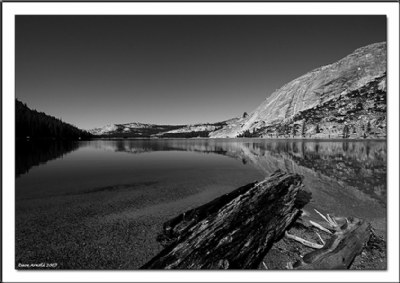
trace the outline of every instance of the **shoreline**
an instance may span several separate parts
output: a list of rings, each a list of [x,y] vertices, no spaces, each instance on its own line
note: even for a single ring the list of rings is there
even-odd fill
[[[137,138],[136,137],[130,138],[122,138],[118,137],[114,138],[98,138],[94,138],[90,140],[281,140],[286,141],[284,140],[302,141],[306,140],[307,141],[387,141],[387,138],[368,138],[364,139],[354,138],[355,139],[349,138],[266,138],[262,137],[252,138],[210,138],[205,137],[193,138],[154,138],[150,137],[146,138],[147,137]]]

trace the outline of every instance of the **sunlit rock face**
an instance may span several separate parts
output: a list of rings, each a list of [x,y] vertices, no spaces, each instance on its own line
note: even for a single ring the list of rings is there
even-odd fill
[[[210,134],[213,138],[236,137],[242,135],[261,137],[308,137],[333,138],[337,137],[352,138],[386,138],[386,42],[369,45],[358,49],[338,62],[318,68],[290,82],[274,92],[256,109],[247,116],[227,125],[221,129]]]
[[[119,138],[124,137],[136,137],[141,138],[145,137],[162,138],[183,138],[204,137],[208,137],[209,133],[220,129],[228,124],[231,124],[239,118],[232,118],[232,119],[220,122],[212,123],[205,123],[186,125],[167,125],[145,124],[136,122],[123,124],[115,124],[89,130],[90,133],[96,136],[105,137],[114,137]]]

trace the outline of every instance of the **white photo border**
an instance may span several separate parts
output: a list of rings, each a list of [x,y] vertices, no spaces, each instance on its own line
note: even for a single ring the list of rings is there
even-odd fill
[[[399,282],[399,277],[399,144],[399,3],[355,3],[323,3],[319,2],[271,3],[236,3],[232,2],[200,3],[155,2],[149,3],[138,2],[122,3],[103,3],[99,2],[63,3],[14,3],[3,3],[3,74],[2,135],[3,139],[2,182],[3,193],[2,204],[2,223],[3,227],[2,245],[3,249],[2,260],[3,282],[175,282],[291,282],[320,282],[324,281],[337,282]],[[15,145],[14,119],[15,115],[15,48],[14,44],[15,34],[15,15],[162,15],[166,14],[185,15],[303,15],[387,15],[388,65],[388,184],[388,269],[384,271],[219,271],[67,271],[19,271],[15,269],[15,201],[14,197],[15,181],[15,159],[14,155]]]

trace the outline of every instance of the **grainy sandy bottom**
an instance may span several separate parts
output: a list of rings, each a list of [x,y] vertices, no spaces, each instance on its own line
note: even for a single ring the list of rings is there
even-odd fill
[[[217,186],[212,181],[204,182],[198,187],[184,183],[172,185],[167,185],[159,183],[146,183],[127,186],[108,187],[103,190],[98,189],[79,194],[32,199],[18,200],[16,208],[16,268],[19,264],[52,263],[57,263],[57,268],[64,269],[137,269],[159,252],[161,247],[156,240],[157,233],[161,230],[163,223],[173,217],[187,210],[205,203],[237,187],[231,183],[240,183],[240,175],[236,179],[228,180]]]
[[[232,190],[232,185],[221,185],[217,186],[210,184],[198,188],[185,186],[168,187],[153,183],[145,183],[131,187],[125,186],[91,191],[87,193],[40,199],[20,200],[17,205],[16,245],[16,264],[49,263],[57,263],[57,268],[64,269],[137,269],[158,253],[163,247],[156,241],[156,237],[164,222],[185,211],[200,205]],[[270,269],[280,269],[285,268],[287,261],[293,262],[310,249],[287,239],[282,239],[271,250],[265,260]],[[366,250],[355,262],[352,268],[369,269],[386,269],[386,249],[379,251],[375,250]],[[385,226],[381,218],[371,222],[380,237],[387,235],[384,231]],[[298,229],[299,236],[310,237]]]

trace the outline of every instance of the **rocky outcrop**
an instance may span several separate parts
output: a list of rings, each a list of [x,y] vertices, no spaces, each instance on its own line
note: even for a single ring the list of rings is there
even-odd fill
[[[259,137],[285,137],[338,138],[358,138],[363,137],[386,138],[386,42],[372,44],[358,49],[338,62],[314,70],[292,81],[273,93],[256,109],[247,116],[245,116],[210,134],[214,138],[236,137],[241,135]]]
[[[312,108],[298,113],[289,119],[263,127],[253,129],[252,135],[260,137],[295,138],[386,138],[386,74],[362,87],[349,93],[342,94],[338,97],[316,106]]]

